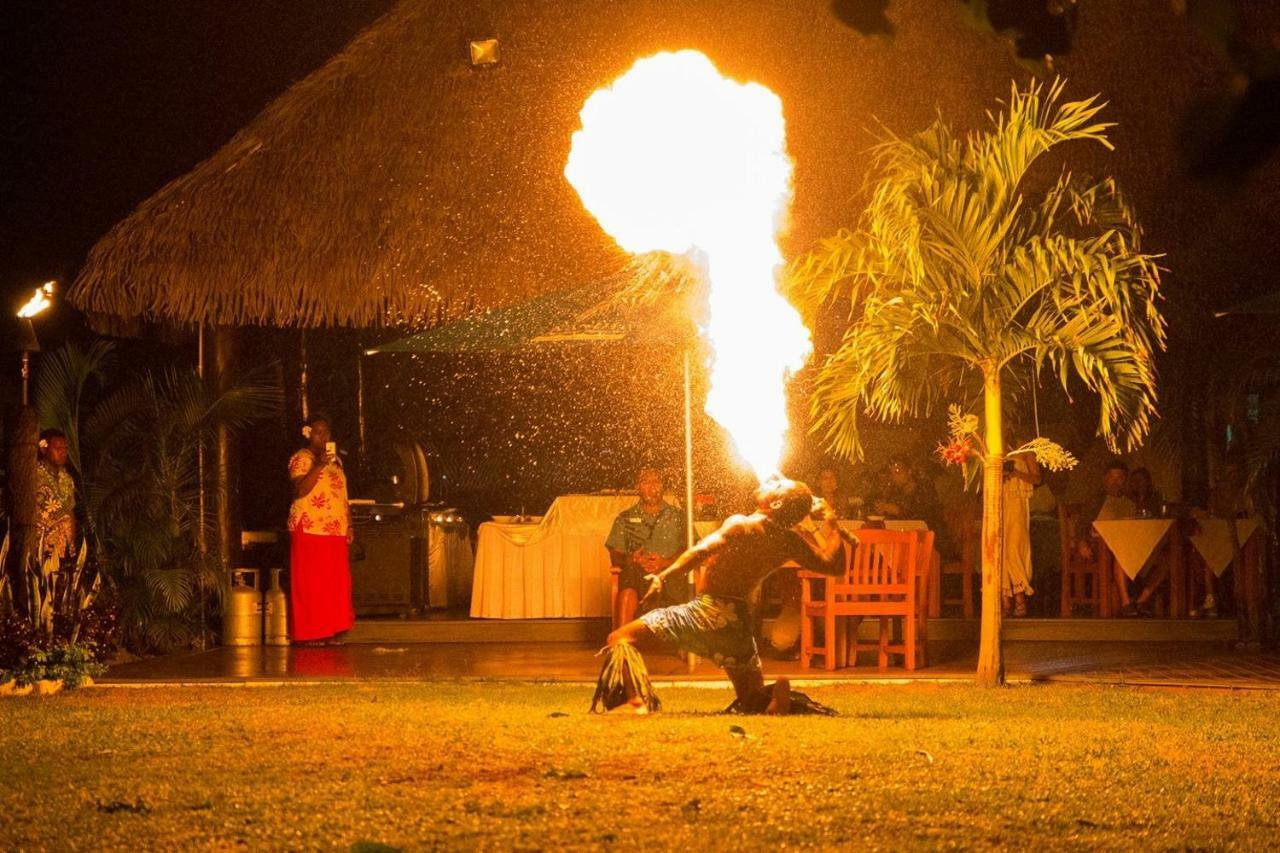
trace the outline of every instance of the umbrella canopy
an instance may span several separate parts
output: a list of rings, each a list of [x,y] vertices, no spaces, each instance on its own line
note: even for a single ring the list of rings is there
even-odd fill
[[[540,296],[521,304],[495,309],[367,349],[366,355],[382,353],[437,353],[450,354],[500,352],[537,344],[606,342],[627,339],[648,345],[689,345],[694,331],[686,308],[688,296],[696,291],[697,281],[687,267],[661,257],[649,256],[627,266],[621,274],[603,283],[589,284]]]

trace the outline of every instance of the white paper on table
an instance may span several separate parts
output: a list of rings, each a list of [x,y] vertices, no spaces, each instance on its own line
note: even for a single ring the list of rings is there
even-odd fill
[[[1131,580],[1136,579],[1158,550],[1173,526],[1173,519],[1124,519],[1120,520],[1098,520],[1093,522],[1093,527],[1100,535],[1125,573]]]
[[[1200,530],[1190,537],[1197,551],[1216,577],[1220,577],[1231,564],[1233,552],[1230,536],[1229,519],[1205,517],[1197,519]],[[1242,547],[1260,527],[1259,519],[1255,518],[1236,519],[1236,527],[1239,543]]]

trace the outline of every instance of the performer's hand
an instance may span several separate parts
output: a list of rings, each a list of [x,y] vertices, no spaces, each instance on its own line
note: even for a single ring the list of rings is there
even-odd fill
[[[812,514],[817,516],[819,520],[833,526],[839,517],[836,511],[825,499],[817,498],[815,501],[815,510]]]
[[[347,542],[349,545],[353,543],[355,539],[354,529],[349,525],[347,535]]]
[[[653,574],[648,574],[644,577],[650,582],[649,588],[641,600],[641,606],[647,606],[657,601],[663,588],[663,582],[660,576]]]

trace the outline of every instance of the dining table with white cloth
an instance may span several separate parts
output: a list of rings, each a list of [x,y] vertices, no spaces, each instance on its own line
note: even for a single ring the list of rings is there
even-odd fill
[[[1231,563],[1234,555],[1230,532],[1230,519],[1206,517],[1196,519],[1198,530],[1190,536],[1190,541],[1205,563],[1216,577],[1221,577]],[[1236,531],[1239,545],[1243,549],[1252,537],[1261,527],[1260,520],[1256,517],[1235,519]]]
[[[1186,585],[1183,569],[1182,550],[1184,546],[1173,518],[1128,518],[1120,519],[1094,520],[1093,526],[1108,550],[1106,556],[1115,561],[1130,580],[1134,580],[1150,565],[1158,559],[1167,559],[1169,564],[1170,615],[1176,619],[1186,615]]]
[[[479,525],[470,615],[476,618],[507,619],[602,617],[610,616],[610,559],[605,543],[616,515],[638,502],[636,494],[590,495],[560,495],[538,523],[501,523],[496,520]]]

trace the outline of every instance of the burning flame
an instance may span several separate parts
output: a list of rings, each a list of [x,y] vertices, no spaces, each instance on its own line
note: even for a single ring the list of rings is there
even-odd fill
[[[785,150],[785,127],[780,99],[763,85],[733,81],[721,75],[704,54],[689,50],[643,58],[609,87],[593,92],[581,110],[582,129],[574,133],[565,175],[602,226],[626,251],[692,254],[704,269],[710,284],[708,323],[704,331],[714,351],[707,410],[731,435],[739,453],[762,480],[778,470],[787,429],[785,386],[790,374],[802,367],[811,351],[810,335],[797,313],[777,291],[776,275],[783,261],[777,242],[790,203],[792,163]]]
[[[54,291],[55,281],[48,281],[34,291],[33,297],[18,310],[17,317],[21,319],[28,319],[36,316],[48,308],[51,304],[51,297]]]

